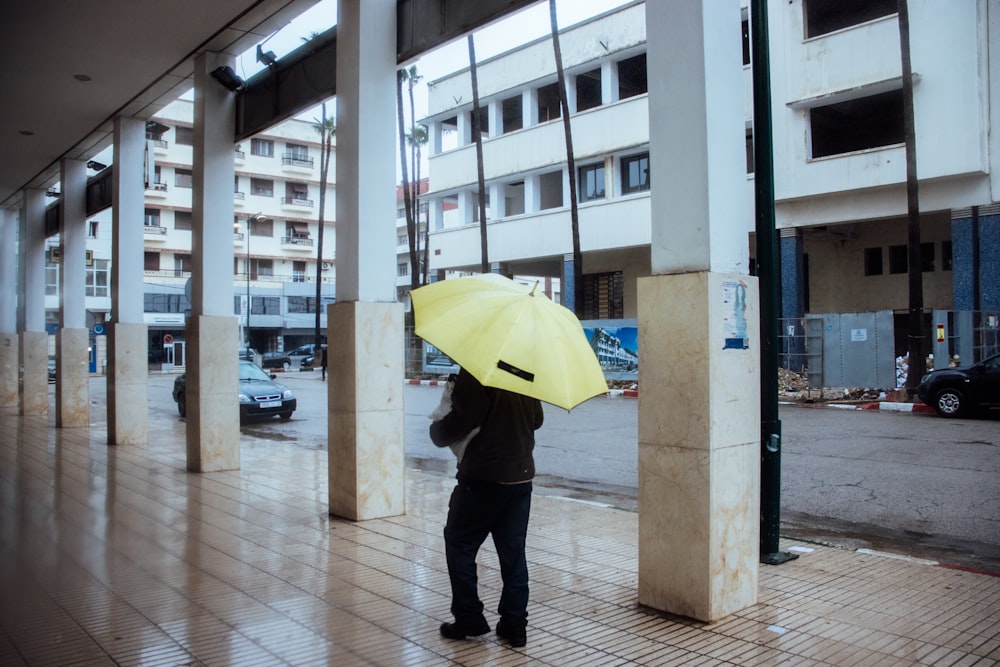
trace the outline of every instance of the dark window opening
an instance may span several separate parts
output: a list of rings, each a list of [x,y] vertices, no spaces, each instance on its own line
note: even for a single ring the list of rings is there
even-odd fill
[[[578,181],[579,201],[583,202],[601,199],[605,199],[605,168],[603,163],[596,164],[580,167]]]
[[[183,294],[164,294],[144,293],[144,312],[151,313],[184,313],[188,306],[187,300]]]
[[[942,271],[949,271],[953,270],[952,251],[952,241],[942,241],[941,250],[941,255]]]
[[[934,243],[920,243],[921,267],[921,272],[931,272],[935,271],[935,248]]]
[[[623,272],[618,271],[609,273],[591,274],[584,274],[583,279],[583,311],[581,319],[619,319],[624,317],[624,283]]]
[[[804,0],[803,8],[806,37],[813,37],[897,13],[897,0]]]
[[[479,129],[482,138],[486,139],[490,137],[489,128],[489,118],[488,107],[481,106],[477,117],[474,112],[469,119],[474,120],[478,117]]]
[[[160,227],[160,209],[156,208],[144,208],[144,225],[148,227]]]
[[[889,273],[893,274],[908,273],[908,250],[906,245],[894,245],[889,247]]]
[[[879,275],[883,275],[883,255],[881,247],[864,248],[864,275],[868,276]]]
[[[158,271],[160,268],[160,256],[158,252],[144,252],[144,271]]]
[[[539,206],[540,210],[545,210],[555,208],[563,207],[563,175],[561,171],[544,173],[539,176]]]
[[[903,143],[903,116],[902,91],[896,90],[885,93],[811,109],[810,114],[812,145],[812,157],[816,158]]]
[[[250,224],[250,233],[252,236],[267,237],[273,237],[273,219],[254,219],[252,218],[249,220]]]
[[[273,157],[274,153],[274,144],[272,140],[268,140],[253,138],[251,140],[251,154],[256,156],[269,157]]]
[[[561,110],[557,82],[549,85],[540,87],[537,91],[538,115],[538,122],[542,123],[562,117],[561,116]]]
[[[185,145],[189,146],[193,145],[193,127],[177,126],[175,129],[175,143],[178,145]]]
[[[519,95],[514,97],[508,98],[502,101],[501,105],[502,109],[502,129],[503,133],[512,132],[523,128],[523,114],[522,97]]]
[[[744,66],[749,65],[751,61],[751,53],[750,30],[749,19],[743,19],[742,24],[742,40],[743,62]]]
[[[579,75],[575,77],[576,91],[576,111],[580,112],[600,106],[602,102],[601,70],[598,68]]]
[[[272,180],[255,178],[251,178],[251,194],[259,196],[273,197],[273,192],[274,184]]]
[[[628,194],[648,190],[650,186],[649,173],[649,152],[622,158],[621,161],[621,170],[622,194]]]
[[[175,168],[175,187],[192,188],[192,170],[188,169]]]
[[[618,98],[623,99],[647,93],[647,71],[646,54],[644,53],[618,62]]]
[[[751,174],[755,173],[755,164],[754,141],[753,132],[751,128],[746,131],[746,136],[745,140],[746,144],[746,173]]]
[[[192,213],[189,211],[174,211],[174,228],[178,230],[192,230]]]
[[[316,313],[316,301],[315,297],[296,296],[288,296],[287,301],[288,313]]]
[[[259,315],[280,315],[280,297],[262,296],[252,296],[251,303],[252,301],[251,313]]]

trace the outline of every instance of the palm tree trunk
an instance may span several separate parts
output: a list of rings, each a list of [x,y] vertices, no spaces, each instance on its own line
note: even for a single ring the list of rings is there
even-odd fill
[[[904,136],[906,159],[906,180],[908,223],[908,284],[909,288],[908,349],[909,359],[906,386],[911,396],[915,391],[921,378],[926,373],[923,346],[923,303],[920,219],[916,157],[913,94],[908,11],[907,0],[897,0],[901,52]]]
[[[321,354],[322,336],[321,324],[322,306],[322,272],[325,219],[325,203],[330,155],[332,151],[332,136],[327,125],[326,104],[323,102],[321,117],[320,193],[317,239],[316,285],[315,306],[316,310],[314,340],[316,357]]]
[[[549,0],[551,30],[558,81],[558,88],[564,128],[569,181],[572,243],[573,249],[573,291],[574,297],[573,310],[579,317],[583,311],[583,286],[582,253],[580,243],[575,158],[573,148],[572,133],[566,88],[566,83],[559,38],[556,10],[556,0]]]
[[[402,184],[404,199],[404,207],[407,223],[407,232],[409,244],[411,289],[416,289],[419,285],[418,279],[415,275],[417,268],[417,260],[415,246],[415,225],[413,217],[412,204],[406,156],[406,149],[405,126],[403,105],[402,84],[405,74],[404,70],[397,70],[397,108]]]
[[[488,256],[488,248],[485,199],[485,185],[481,127],[479,122],[480,112],[476,59],[473,34],[469,34],[467,39],[468,43],[473,101],[472,128],[477,154],[478,196],[479,219],[481,236],[481,273],[489,273],[490,267]]]

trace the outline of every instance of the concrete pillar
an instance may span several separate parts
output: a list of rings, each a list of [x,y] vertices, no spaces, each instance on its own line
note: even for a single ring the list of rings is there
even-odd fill
[[[329,513],[355,520],[397,515],[405,512],[405,477],[403,397],[404,353],[402,305],[395,302],[396,244],[394,202],[383,193],[393,191],[395,183],[395,2],[391,0],[342,0],[339,4],[337,58],[338,103],[337,108],[337,270],[336,303],[328,307],[328,329],[337,332],[339,347],[330,349],[328,407]]]
[[[17,268],[18,221],[16,212],[9,209],[0,209],[0,407],[14,407],[18,406],[19,390],[19,356],[20,342],[17,330],[17,291],[18,287]]]
[[[235,165],[233,144],[236,96],[211,77],[209,73],[218,67],[235,65],[232,56],[204,52],[195,59],[195,84],[192,199],[192,312],[187,322],[188,361],[186,378],[187,466],[190,471],[209,472],[240,468],[240,442],[238,392],[238,323],[233,311],[233,237],[234,201],[227,185],[233,184]]]
[[[107,405],[108,441],[109,445],[128,444],[146,444],[148,440],[148,337],[143,315],[144,253],[143,218],[144,212],[146,143],[144,122],[135,118],[117,117],[114,121],[114,146],[115,162],[112,180],[112,250],[111,269],[112,321],[108,328]]]
[[[20,342],[19,365],[23,370],[19,409],[21,415],[48,415],[48,335],[45,329],[45,234],[44,225],[45,195],[43,190],[26,190],[24,194],[23,236],[21,256],[24,274],[21,291],[24,297],[23,306],[24,319]]]
[[[619,85],[617,62],[606,60],[601,63],[601,87],[602,105],[608,105],[618,100],[618,83]]]
[[[652,276],[638,280],[639,355],[643,367],[639,409],[639,602],[654,608],[710,622],[757,602],[759,533],[759,359],[758,292],[756,280],[747,275],[749,214],[737,193],[745,186],[743,82],[740,53],[740,6],[735,0],[652,0],[646,3],[646,22],[659,28],[647,34],[647,57],[655,76],[649,79],[652,235],[651,256]],[[664,338],[663,331],[676,330],[683,323],[678,335]]]
[[[61,163],[61,199],[59,229],[62,246],[60,280],[60,327],[56,334],[56,375],[55,402],[57,427],[88,427],[90,422],[88,355],[89,335],[86,326],[86,207],[85,203],[86,165],[84,161],[64,159]]]

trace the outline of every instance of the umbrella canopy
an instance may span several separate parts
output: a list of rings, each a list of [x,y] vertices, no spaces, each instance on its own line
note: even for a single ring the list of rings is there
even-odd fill
[[[597,359],[576,316],[569,310],[530,287],[495,274],[481,274],[432,283],[411,292],[415,317],[415,333],[445,353],[486,386],[496,387],[536,398],[568,410],[589,398],[607,393],[607,384]]]

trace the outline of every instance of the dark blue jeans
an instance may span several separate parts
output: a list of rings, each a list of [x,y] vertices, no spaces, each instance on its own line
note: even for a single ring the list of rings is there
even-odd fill
[[[475,624],[482,616],[484,606],[479,597],[476,558],[479,549],[488,535],[492,534],[500,565],[503,587],[497,611],[506,626],[522,626],[526,624],[528,595],[528,572],[525,552],[527,528],[531,505],[532,483],[508,485],[459,479],[450,499],[447,521],[444,531],[447,562],[452,592],[451,610],[457,622]]]

